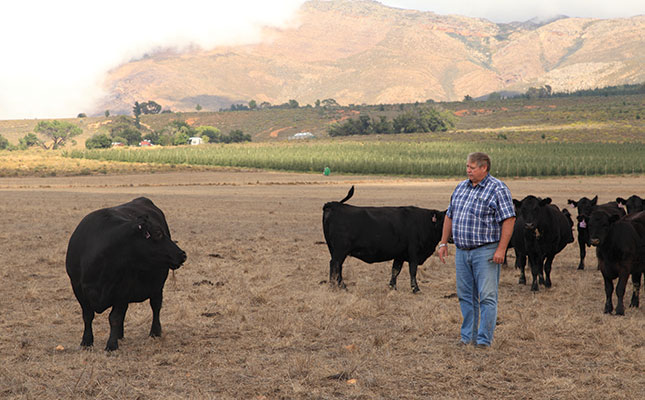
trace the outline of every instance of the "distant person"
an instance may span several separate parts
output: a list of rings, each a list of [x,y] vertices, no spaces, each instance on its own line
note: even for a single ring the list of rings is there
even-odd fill
[[[507,247],[513,232],[515,212],[510,191],[504,183],[489,174],[491,163],[489,156],[484,153],[476,152],[468,155],[466,165],[467,179],[458,184],[453,193],[444,219],[442,237],[439,243],[438,256],[443,263],[448,253],[447,244],[451,235],[456,247],[455,263],[456,267],[456,288],[463,319],[460,344],[472,344],[481,348],[491,347],[497,316],[498,290],[501,264],[504,260]]]

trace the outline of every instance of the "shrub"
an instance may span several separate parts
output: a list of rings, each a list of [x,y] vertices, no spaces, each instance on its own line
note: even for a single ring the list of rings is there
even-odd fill
[[[86,148],[90,149],[99,148],[108,148],[111,146],[112,140],[108,135],[104,134],[97,134],[88,139],[85,144]]]

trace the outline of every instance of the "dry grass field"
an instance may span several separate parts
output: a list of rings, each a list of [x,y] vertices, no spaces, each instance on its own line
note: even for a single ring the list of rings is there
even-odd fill
[[[591,250],[585,271],[577,271],[578,251],[574,243],[555,258],[551,289],[532,293],[529,286],[518,285],[518,272],[512,266],[502,269],[498,326],[493,348],[486,350],[457,346],[461,315],[455,293],[453,256],[443,265],[434,254],[419,270],[420,294],[411,294],[406,266],[400,276],[398,291],[389,291],[390,263],[368,264],[349,258],[343,272],[349,290],[333,290],[327,286],[329,257],[321,227],[322,204],[344,197],[352,183],[356,185],[353,205],[412,205],[443,210],[457,181],[253,172],[225,172],[209,171],[95,176],[0,178],[0,399],[331,399],[501,398],[518,399],[637,399],[645,394],[645,307],[627,309],[624,317],[603,314],[604,294],[602,279]],[[188,261],[167,280],[161,314],[163,338],[148,338],[152,311],[147,303],[131,304],[125,322],[125,337],[116,353],[103,352],[108,333],[107,311],[94,319],[95,349],[86,352],[79,348],[83,326],[80,307],[73,294],[64,266],[67,242],[76,225],[89,211],[126,202],[137,196],[148,196],[165,212],[173,237],[188,254]],[[644,176],[506,180],[515,198],[530,194],[552,197],[556,205],[565,206],[567,198],[598,195],[602,202],[636,193],[644,195]]]

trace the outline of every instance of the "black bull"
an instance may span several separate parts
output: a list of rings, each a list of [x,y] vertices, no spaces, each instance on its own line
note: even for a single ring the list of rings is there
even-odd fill
[[[137,198],[128,203],[95,211],[84,217],[71,236],[68,247],[66,259],[66,268],[75,294],[81,306],[84,323],[84,330],[81,346],[88,347],[93,345],[92,323],[95,313],[101,313],[112,306],[109,316],[110,333],[105,350],[117,350],[119,339],[123,338],[125,316],[129,303],[150,300],[153,316],[150,336],[161,336],[161,326],[159,316],[162,303],[162,292],[169,270],[179,268],[186,259],[186,254],[172,240],[163,212],[147,198]]]
[[[393,260],[390,288],[396,288],[396,281],[404,262],[408,261],[412,291],[415,293],[419,291],[416,275],[418,265],[422,265],[429,256],[433,254],[436,246],[440,240],[445,212],[411,206],[399,207],[361,207],[344,204],[354,193],[353,185],[345,198],[339,202],[327,202],[323,208],[323,230],[331,257],[330,264],[330,284],[335,284],[342,288],[346,287],[342,278],[342,265],[347,256],[352,256],[368,263],[382,262]]]

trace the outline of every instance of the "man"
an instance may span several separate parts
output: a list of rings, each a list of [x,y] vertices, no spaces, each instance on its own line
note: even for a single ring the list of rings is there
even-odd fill
[[[491,162],[489,157],[485,153],[477,152],[468,154],[466,168],[468,179],[458,184],[452,195],[446,214],[438,254],[441,261],[445,263],[445,258],[448,254],[447,244],[451,234],[457,249],[455,257],[457,293],[463,318],[460,344],[473,344],[481,348],[488,348],[492,344],[497,315],[498,288],[500,272],[500,265],[504,260],[507,247],[513,232],[515,213],[510,191],[504,183],[489,174]]]

